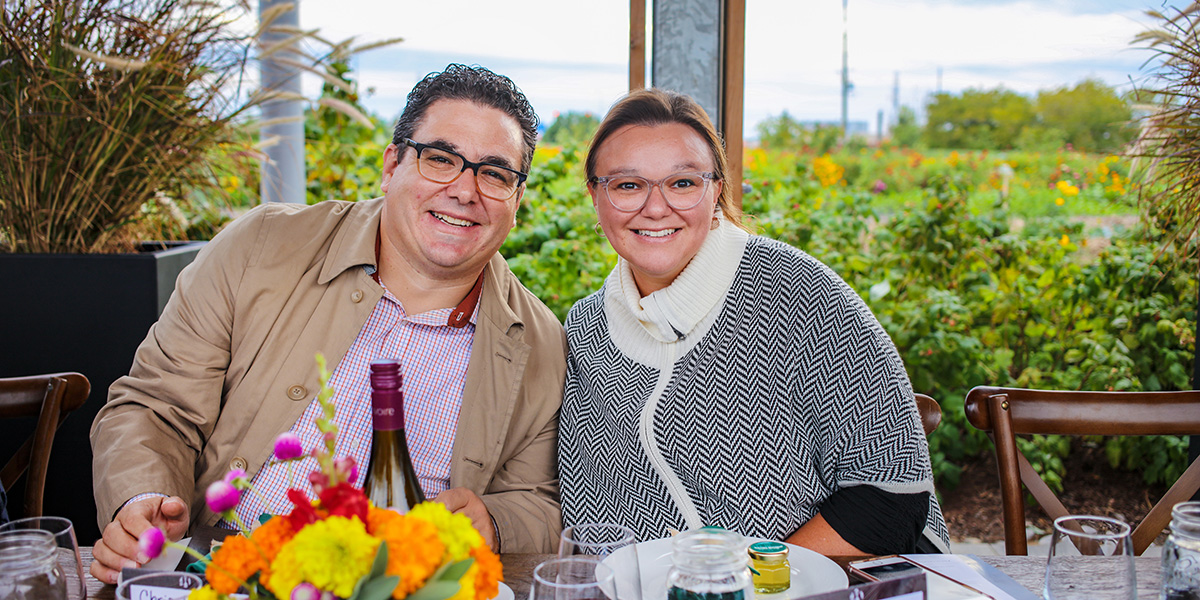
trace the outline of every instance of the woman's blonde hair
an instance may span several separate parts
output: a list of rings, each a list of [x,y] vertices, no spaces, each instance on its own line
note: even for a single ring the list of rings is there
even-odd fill
[[[712,156],[715,178],[722,182],[717,200],[717,204],[726,220],[738,227],[748,231],[741,209],[732,205],[727,178],[728,164],[723,142],[703,108],[689,96],[675,92],[652,88],[632,91],[612,106],[598,128],[590,144],[585,163],[586,176],[590,187],[597,176],[596,169],[597,153],[604,142],[618,130],[629,125],[654,126],[675,123],[684,125],[695,131],[706,142]]]

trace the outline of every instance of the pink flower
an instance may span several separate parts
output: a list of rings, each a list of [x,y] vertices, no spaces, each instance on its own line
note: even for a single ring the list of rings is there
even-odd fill
[[[296,459],[304,454],[300,438],[291,432],[285,432],[277,437],[274,447],[274,453],[276,458],[281,461]]]
[[[289,600],[320,600],[321,596],[320,590],[310,583],[305,582],[294,587]]]
[[[207,488],[205,497],[208,508],[215,513],[223,513],[232,509],[237,505],[240,499],[240,492],[230,483],[222,480],[214,482]]]
[[[314,492],[319,495],[330,483],[330,479],[328,475],[318,470],[311,472],[308,477],[310,484],[312,487]]]
[[[150,559],[154,559],[161,554],[165,541],[165,536],[161,529],[156,527],[152,527],[145,530],[139,538],[138,543],[139,550]]]
[[[249,486],[249,479],[246,472],[242,469],[231,469],[222,480],[239,489],[247,489]]]
[[[884,193],[887,189],[887,184],[882,180],[877,180],[874,184],[872,189],[876,193]]]
[[[335,459],[333,464],[335,469],[344,476],[344,480],[353,484],[357,480],[358,470],[357,463],[353,457],[349,456],[343,456]]]

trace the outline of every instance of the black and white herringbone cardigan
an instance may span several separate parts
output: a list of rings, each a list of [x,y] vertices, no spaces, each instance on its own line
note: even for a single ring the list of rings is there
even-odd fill
[[[871,485],[892,493],[931,492],[925,536],[945,552],[949,538],[933,489],[929,455],[908,379],[893,343],[860,298],[837,275],[809,255],[777,241],[746,234],[724,223],[707,238],[700,252],[669,288],[639,300],[628,265],[621,260],[602,288],[573,306],[567,319],[568,369],[560,422],[560,473],[564,526],[585,522],[615,522],[632,526],[641,540],[666,536],[668,531],[715,525],[756,537],[784,539],[815,515],[826,498],[845,486]]]

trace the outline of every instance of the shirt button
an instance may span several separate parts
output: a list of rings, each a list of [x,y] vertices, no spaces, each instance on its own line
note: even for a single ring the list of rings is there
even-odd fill
[[[229,466],[230,469],[236,469],[245,470],[248,466],[248,462],[244,458],[240,457],[235,457],[230,461]]]
[[[302,385],[294,385],[288,388],[287,394],[290,399],[298,401],[303,400],[307,397],[307,389]]]
[[[351,300],[355,303],[359,303],[363,298],[363,291],[355,289],[351,294]]]

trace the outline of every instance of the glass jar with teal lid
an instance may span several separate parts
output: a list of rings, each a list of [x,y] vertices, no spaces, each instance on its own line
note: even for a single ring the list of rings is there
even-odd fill
[[[759,594],[772,594],[785,591],[790,588],[790,578],[791,572],[788,560],[788,546],[780,542],[765,541],[751,544],[747,550],[751,560],[752,579],[755,592]]]

